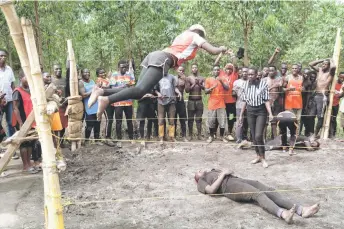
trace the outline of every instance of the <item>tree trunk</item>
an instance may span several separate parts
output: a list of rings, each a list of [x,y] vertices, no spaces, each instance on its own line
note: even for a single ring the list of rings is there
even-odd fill
[[[12,52],[10,42],[10,37],[11,39],[10,35],[5,35],[6,43],[6,48],[8,52],[8,56],[9,64],[13,69],[13,65]]]
[[[247,23],[244,27],[244,66],[248,66],[249,65],[248,52],[248,45],[249,47],[248,41],[249,29]]]

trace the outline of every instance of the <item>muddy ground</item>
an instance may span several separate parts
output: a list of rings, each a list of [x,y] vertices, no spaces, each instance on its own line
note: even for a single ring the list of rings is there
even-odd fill
[[[321,211],[313,218],[305,219],[295,216],[295,225],[287,225],[281,220],[269,214],[256,205],[236,203],[223,197],[211,197],[199,194],[193,179],[194,172],[202,168],[229,168],[234,170],[237,176],[259,180],[278,189],[306,189],[316,187],[344,186],[343,167],[344,156],[343,152],[344,144],[332,141],[323,144],[324,149],[316,152],[298,151],[298,155],[291,157],[278,151],[267,152],[267,157],[271,167],[265,169],[258,165],[248,164],[254,155],[253,150],[239,150],[232,146],[218,141],[209,145],[199,142],[160,146],[155,143],[148,144],[146,149],[140,149],[139,143],[132,145],[126,142],[122,149],[93,145],[73,153],[67,150],[65,154],[69,168],[60,176],[64,205],[65,228],[95,228],[99,229],[128,228],[195,228],[266,229],[303,228],[307,229],[344,228],[344,190],[330,190],[296,191],[282,194],[306,204],[321,203]],[[43,228],[44,223],[43,208],[43,190],[41,174],[24,176],[15,172],[7,177],[0,179],[0,228]],[[20,170],[20,163],[16,165],[11,165],[8,172]]]

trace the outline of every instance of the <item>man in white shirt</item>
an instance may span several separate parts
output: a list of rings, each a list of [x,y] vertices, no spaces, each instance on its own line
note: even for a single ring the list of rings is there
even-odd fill
[[[239,117],[242,109],[243,108],[243,104],[244,102],[242,98],[242,91],[243,93],[245,83],[248,79],[248,68],[243,66],[242,71],[242,77],[234,82],[233,86],[233,90],[234,90],[237,96],[236,109],[236,116]],[[247,118],[245,116],[243,122],[244,123],[236,122],[236,135],[237,143],[248,144],[247,140],[248,128]]]
[[[12,95],[14,87],[14,80],[15,82],[14,74],[11,67],[7,65],[6,66],[7,55],[8,55],[7,51],[0,49],[0,91],[5,94],[6,104],[4,108],[4,111],[6,115],[6,120],[8,128],[7,134],[10,138],[14,133],[14,129],[12,126],[12,114],[13,108],[12,99]]]

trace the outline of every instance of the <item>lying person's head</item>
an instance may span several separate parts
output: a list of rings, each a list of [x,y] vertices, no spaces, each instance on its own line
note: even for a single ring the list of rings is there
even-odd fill
[[[320,143],[316,140],[310,142],[311,147],[318,149],[316,148],[320,148]]]
[[[198,170],[200,171],[196,172],[194,178],[197,183],[198,183],[198,182],[200,178],[201,177],[207,172],[204,170]]]

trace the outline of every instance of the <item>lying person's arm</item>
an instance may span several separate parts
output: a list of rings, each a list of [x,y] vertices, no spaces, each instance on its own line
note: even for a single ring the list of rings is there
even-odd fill
[[[226,170],[224,171],[219,174],[219,176],[215,182],[211,185],[207,185],[205,188],[205,193],[208,194],[215,194],[218,190],[220,186],[222,183],[222,182],[226,176],[232,174],[232,172],[228,170]]]

